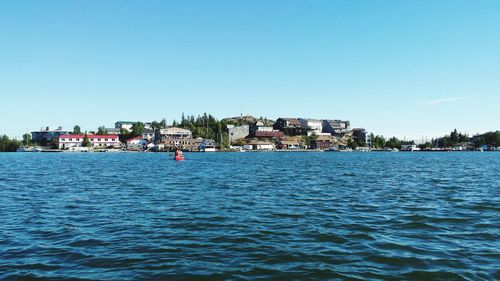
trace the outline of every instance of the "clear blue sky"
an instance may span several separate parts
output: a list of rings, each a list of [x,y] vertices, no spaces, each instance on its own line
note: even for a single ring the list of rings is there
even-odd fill
[[[455,128],[469,134],[500,129],[500,1],[376,1],[292,1],[241,1],[17,1],[0,1],[0,134],[15,136],[46,126],[62,126],[69,130],[77,123],[85,130],[95,130],[100,124],[111,128],[116,120],[152,121],[166,118],[169,123],[183,113],[194,114],[211,113],[218,118],[248,114],[271,118],[286,117],[334,118],[351,120],[352,127],[363,127],[377,134],[419,139],[444,134]]]

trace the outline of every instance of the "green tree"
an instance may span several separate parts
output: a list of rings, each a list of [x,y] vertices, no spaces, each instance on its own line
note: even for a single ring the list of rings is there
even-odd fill
[[[123,128],[121,128],[119,134],[119,138],[120,142],[124,143],[127,140],[131,138],[130,134],[131,134],[129,131]]]
[[[82,147],[90,147],[91,145],[91,143],[87,135],[87,133],[85,133],[82,143]]]
[[[424,150],[429,148],[433,148],[433,144],[430,142],[425,142],[427,143],[423,143],[417,146],[422,150]]]
[[[79,134],[83,133],[81,131],[81,129],[79,125],[75,125],[73,129],[73,134]]]
[[[14,152],[18,149],[21,144],[20,142],[14,139],[10,139],[7,135],[3,135],[0,139],[0,151],[3,152]]]
[[[98,135],[106,135],[108,133],[105,126],[99,126],[97,132]]]
[[[318,136],[314,134],[310,136],[303,135],[300,140],[300,145],[308,149],[312,147],[312,142],[316,140],[318,137]]]
[[[141,136],[145,129],[144,127],[144,123],[140,122],[135,122],[132,127],[132,132],[130,133],[130,137],[133,138],[139,136]]]
[[[56,149],[60,148],[59,147],[59,139],[55,137],[53,138],[52,139],[51,144],[51,148]]]
[[[348,147],[352,149],[356,149],[358,146],[357,142],[351,138],[349,140],[348,138],[347,145]]]
[[[26,132],[23,136],[23,144],[24,146],[28,146],[32,144],[32,141],[31,134],[27,133]]]
[[[372,143],[373,147],[380,149],[384,148],[386,144],[386,141],[384,137],[382,136],[377,135],[373,137],[372,138]]]
[[[451,132],[450,135],[449,139],[451,146],[456,146],[459,140],[459,138],[458,133],[456,129],[453,129],[455,130]]]
[[[391,137],[385,144],[385,146],[391,148],[395,148],[400,149],[401,147],[401,142],[398,138],[394,137]]]
[[[7,149],[10,143],[10,140],[7,135],[3,135],[1,139],[0,140],[0,151],[4,152],[8,150]]]
[[[151,123],[151,129],[156,130],[161,128],[162,126],[160,122],[154,121]]]

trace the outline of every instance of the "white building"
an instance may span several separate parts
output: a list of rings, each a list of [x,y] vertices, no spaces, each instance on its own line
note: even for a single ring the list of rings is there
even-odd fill
[[[252,150],[273,150],[275,149],[275,145],[270,142],[264,141],[254,141],[249,144],[250,145],[252,146]],[[250,150],[249,148],[248,150]]]
[[[129,150],[142,150],[146,148],[147,148],[147,141],[143,139],[139,136],[128,140],[126,142],[126,149]]]
[[[317,135],[321,135],[322,133],[322,122],[321,120],[313,119],[308,119],[300,118],[299,120],[302,125],[302,127],[306,129],[308,137],[314,134]]]
[[[88,134],[87,136],[90,142],[92,147],[120,147],[119,137],[116,135],[96,135]],[[76,135],[69,134],[59,135],[58,141],[59,139],[59,149],[67,149],[71,147],[81,147],[85,135],[82,134]]]
[[[155,142],[160,143],[170,139],[190,139],[192,138],[192,134],[190,130],[185,129],[176,127],[171,127],[163,129],[157,130],[156,131],[155,138]]]
[[[131,131],[133,126],[136,122],[128,121],[117,121],[115,124],[115,128],[121,130],[119,129],[124,129],[130,132]]]

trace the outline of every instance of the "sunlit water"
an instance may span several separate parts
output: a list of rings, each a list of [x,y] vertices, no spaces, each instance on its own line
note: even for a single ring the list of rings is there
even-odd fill
[[[170,154],[160,153],[2,153],[0,157],[0,280],[47,280],[70,279],[94,280],[249,279],[282,279],[309,280],[313,279],[454,280],[500,280],[500,153],[188,153],[184,162],[173,161]]]

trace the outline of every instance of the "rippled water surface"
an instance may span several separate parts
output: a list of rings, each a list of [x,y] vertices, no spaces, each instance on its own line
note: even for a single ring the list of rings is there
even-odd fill
[[[253,279],[444,280],[500,280],[500,153],[210,153],[186,154],[186,161],[174,162],[169,154],[137,153],[2,153],[0,157],[0,280],[48,280],[71,279],[92,280]]]

